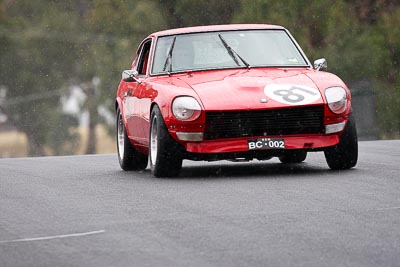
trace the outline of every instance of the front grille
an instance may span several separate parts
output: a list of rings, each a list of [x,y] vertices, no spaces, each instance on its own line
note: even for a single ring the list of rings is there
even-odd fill
[[[269,110],[245,111],[206,112],[206,123],[205,140],[211,140],[225,138],[236,138],[241,137],[283,135],[306,134],[319,134],[323,133],[323,126],[324,106],[312,106],[310,107],[302,107],[288,108]]]

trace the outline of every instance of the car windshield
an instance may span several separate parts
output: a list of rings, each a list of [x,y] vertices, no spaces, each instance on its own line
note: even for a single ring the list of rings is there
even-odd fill
[[[282,30],[246,30],[242,31],[232,31],[210,32],[176,35],[159,37],[156,46],[152,69],[152,74],[156,75],[179,72],[200,70],[233,68],[254,67],[299,67],[308,66],[307,62],[286,31]]]

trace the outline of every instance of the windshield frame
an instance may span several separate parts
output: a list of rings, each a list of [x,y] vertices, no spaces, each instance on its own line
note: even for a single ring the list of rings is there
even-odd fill
[[[285,32],[296,49],[306,64],[304,65],[289,65],[285,66],[279,65],[265,65],[261,66],[259,65],[251,66],[251,68],[279,68],[283,69],[290,68],[313,68],[309,60],[297,42],[291,34],[287,29],[283,28],[284,29],[248,29],[226,30],[206,31],[183,33],[179,33],[164,35],[160,35],[155,37],[154,44],[152,54],[150,72],[149,76],[162,76],[174,74],[178,74],[190,72],[215,71],[216,70],[242,69],[250,69],[246,66],[240,66],[218,67],[210,67],[198,69],[174,70],[170,72],[154,73],[154,63],[157,46],[158,42],[160,38],[171,37],[175,38],[181,36],[185,35],[213,33],[219,34],[223,34],[227,32],[234,32],[257,31],[281,31]]]

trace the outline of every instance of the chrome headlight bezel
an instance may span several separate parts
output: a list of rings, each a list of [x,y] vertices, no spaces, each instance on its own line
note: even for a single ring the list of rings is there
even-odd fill
[[[325,89],[325,95],[329,109],[334,113],[336,114],[340,114],[344,113],[347,109],[347,94],[346,90],[342,87],[338,86],[333,86],[335,87],[330,87]]]
[[[201,114],[202,109],[199,103],[194,97],[188,96],[179,96],[174,99],[172,103],[172,110],[173,114],[177,120],[184,121],[193,121],[199,118]]]

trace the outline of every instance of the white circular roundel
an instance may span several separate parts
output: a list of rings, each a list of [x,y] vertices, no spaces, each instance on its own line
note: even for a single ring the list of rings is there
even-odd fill
[[[290,105],[304,105],[312,103],[316,101],[321,98],[319,90],[311,87],[302,85],[284,84],[270,84],[265,86],[264,91],[265,95],[270,98],[278,102]]]

